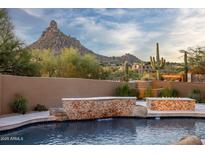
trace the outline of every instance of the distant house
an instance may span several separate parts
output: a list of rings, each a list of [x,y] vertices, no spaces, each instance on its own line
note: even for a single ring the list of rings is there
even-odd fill
[[[144,64],[134,63],[132,66],[132,70],[140,72],[150,72],[154,70],[152,68],[151,65],[147,64],[142,63]]]

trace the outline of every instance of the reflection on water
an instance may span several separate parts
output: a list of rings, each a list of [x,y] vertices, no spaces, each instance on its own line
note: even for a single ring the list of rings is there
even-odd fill
[[[196,135],[202,138],[205,138],[205,120],[201,119],[194,119],[190,118],[182,119],[162,119],[158,120],[154,119],[146,119],[124,118],[116,118],[112,119],[97,120],[85,121],[74,121],[59,123],[54,123],[40,124],[28,127],[15,131],[5,134],[1,134],[0,137],[23,137],[23,141],[0,141],[0,144],[169,144],[174,142],[180,138],[185,135],[190,134]]]

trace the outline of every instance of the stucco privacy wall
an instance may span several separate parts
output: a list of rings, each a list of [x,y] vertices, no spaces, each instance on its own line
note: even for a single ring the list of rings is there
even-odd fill
[[[2,111],[2,77],[0,73],[0,115]]]
[[[116,87],[123,83],[118,82],[102,80],[90,80],[86,79],[68,78],[55,78],[33,77],[26,77],[6,75],[0,75],[0,114],[6,114],[11,113],[10,106],[9,107],[10,102],[14,99],[15,94],[20,94],[26,97],[29,103],[29,110],[33,109],[36,104],[43,104],[49,107],[58,107],[62,105],[61,98],[74,97],[83,97],[106,96],[113,96]]]

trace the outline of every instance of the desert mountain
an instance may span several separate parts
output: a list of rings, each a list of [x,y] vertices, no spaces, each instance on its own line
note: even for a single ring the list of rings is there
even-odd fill
[[[125,62],[123,61],[128,61],[129,63],[140,62],[141,60],[133,55],[129,54],[126,54],[122,56],[118,57],[109,57],[97,54],[83,46],[80,41],[75,38],[68,35],[66,35],[58,29],[58,27],[56,21],[52,20],[46,30],[42,32],[42,34],[39,39],[30,45],[28,47],[32,49],[52,49],[53,52],[57,54],[58,53],[59,53],[62,48],[71,47],[78,49],[79,53],[82,55],[86,54],[90,54],[95,55],[97,59],[98,59],[103,63],[117,63],[119,64]]]

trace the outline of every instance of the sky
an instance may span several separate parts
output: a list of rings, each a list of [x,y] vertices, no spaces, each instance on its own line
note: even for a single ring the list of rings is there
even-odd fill
[[[120,56],[126,53],[132,54],[143,60],[149,60],[149,56],[155,56],[156,48],[156,42],[159,42],[160,48],[160,56],[171,62],[179,62],[183,61],[183,55],[178,51],[189,47],[204,46],[205,44],[205,9],[118,9],[51,9],[30,9],[26,8],[24,9],[9,9],[9,14],[14,25],[14,30],[17,36],[28,45],[37,40],[40,36],[43,30],[45,30],[51,20],[55,20],[58,24],[59,29],[66,34],[77,38],[87,48],[99,54],[107,56]]]

